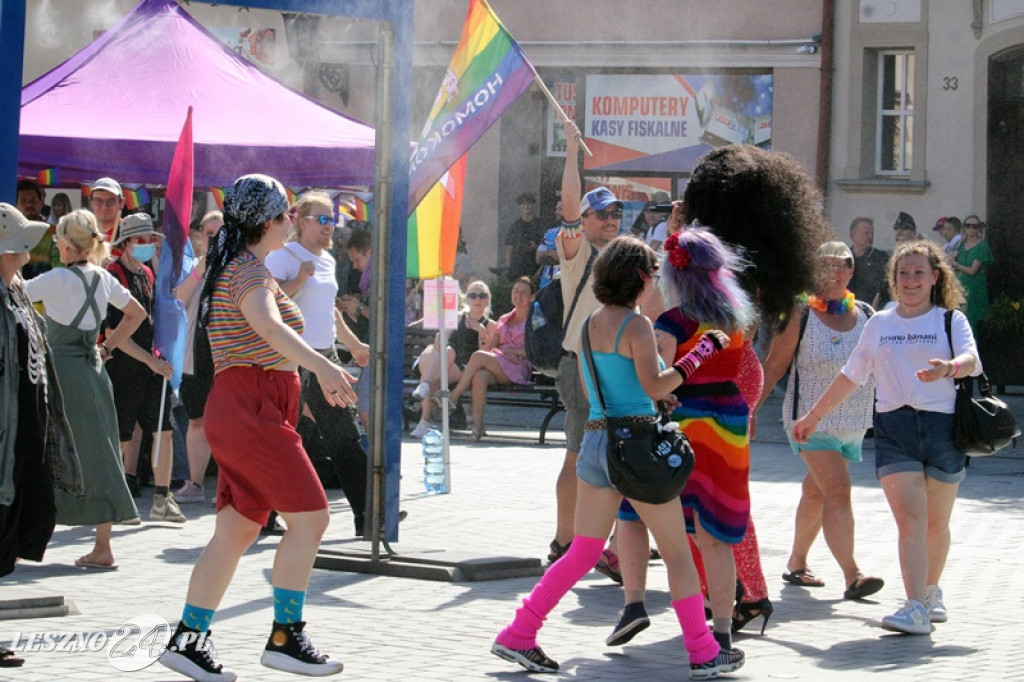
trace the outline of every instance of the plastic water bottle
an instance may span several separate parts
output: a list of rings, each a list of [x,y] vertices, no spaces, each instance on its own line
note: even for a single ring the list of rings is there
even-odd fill
[[[427,431],[422,438],[422,442],[424,461],[424,483],[426,491],[430,493],[446,493],[446,473],[443,452],[442,434],[433,428]]]
[[[533,311],[531,317],[531,327],[535,330],[546,325],[547,322],[540,307],[540,303],[534,300],[533,307]]]

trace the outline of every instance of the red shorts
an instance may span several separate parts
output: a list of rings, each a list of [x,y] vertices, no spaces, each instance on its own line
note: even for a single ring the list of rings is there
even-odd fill
[[[262,525],[266,523],[272,510],[280,512],[305,512],[326,509],[328,504],[322,485],[295,429],[298,418],[300,383],[297,371],[264,370],[256,366],[230,367],[217,374],[207,401],[204,417],[205,432],[219,469],[216,503],[217,511],[230,504],[242,515]]]

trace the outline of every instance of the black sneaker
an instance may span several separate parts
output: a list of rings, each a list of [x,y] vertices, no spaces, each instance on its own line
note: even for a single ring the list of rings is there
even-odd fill
[[[638,633],[649,627],[650,621],[643,602],[635,602],[625,605],[621,616],[613,631],[606,640],[606,646],[619,646],[627,643]]]
[[[529,649],[512,649],[496,642],[491,646],[491,653],[506,660],[517,663],[529,671],[543,673],[557,673],[559,668],[558,663],[547,656],[539,646]]]
[[[304,632],[305,622],[301,621],[291,624],[284,624],[274,621],[272,631],[260,660],[261,664],[267,667],[292,673],[315,677],[331,675],[343,672],[343,662],[332,660],[326,655],[319,652],[310,642],[308,634]]]
[[[234,682],[237,676],[234,672],[214,662],[213,657],[216,653],[211,637],[212,631],[202,632],[186,627],[180,622],[165,650],[158,659],[161,664],[168,668],[200,682]]]
[[[133,498],[137,499],[142,497],[142,491],[135,475],[126,475],[125,477],[127,486]]]
[[[721,649],[718,655],[710,661],[700,664],[690,663],[690,680],[706,680],[716,678],[719,674],[733,672],[742,667],[745,661],[745,654],[739,649],[734,648],[730,649]]]

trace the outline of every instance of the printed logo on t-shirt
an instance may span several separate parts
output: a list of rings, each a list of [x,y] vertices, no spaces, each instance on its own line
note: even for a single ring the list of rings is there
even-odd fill
[[[933,345],[938,342],[938,335],[934,333],[920,334],[909,333],[905,334],[896,334],[882,335],[879,340],[880,346]]]

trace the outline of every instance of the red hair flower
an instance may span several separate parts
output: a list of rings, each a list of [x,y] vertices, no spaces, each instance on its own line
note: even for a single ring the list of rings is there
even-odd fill
[[[679,233],[677,232],[669,236],[665,243],[665,249],[668,253],[668,259],[671,265],[678,269],[685,269],[691,260],[691,256],[686,248],[679,244]]]

